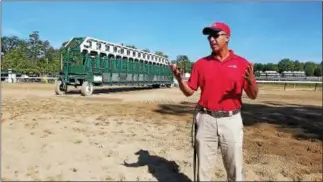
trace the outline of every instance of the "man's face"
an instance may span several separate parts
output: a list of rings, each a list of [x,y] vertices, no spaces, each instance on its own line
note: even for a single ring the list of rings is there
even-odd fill
[[[210,34],[208,37],[209,43],[212,50],[212,51],[217,52],[224,48],[226,46],[229,39],[229,38],[225,32],[222,31],[216,34]]]

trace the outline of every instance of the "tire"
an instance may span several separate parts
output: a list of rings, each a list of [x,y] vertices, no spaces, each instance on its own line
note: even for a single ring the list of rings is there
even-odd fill
[[[63,84],[64,83],[60,80],[57,80],[55,87],[55,91],[56,95],[62,95],[66,94],[67,90],[67,86]]]
[[[81,95],[84,96],[88,96],[92,95],[94,88],[93,84],[87,81],[84,81],[82,85],[81,91]]]
[[[156,88],[160,88],[161,85],[159,84],[153,84],[152,87],[158,89]]]

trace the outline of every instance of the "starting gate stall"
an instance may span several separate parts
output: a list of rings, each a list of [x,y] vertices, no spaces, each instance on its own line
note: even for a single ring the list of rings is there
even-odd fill
[[[69,86],[81,86],[81,94],[84,96],[88,96],[92,94],[95,86],[102,86],[107,85],[111,86],[115,85],[132,86],[146,86],[159,87],[163,85],[170,87],[173,81],[173,76],[171,72],[168,68],[169,62],[167,58],[162,56],[127,47],[113,43],[89,37],[75,37],[65,45],[63,52],[63,68],[60,72],[59,77],[57,81],[55,90],[56,94],[61,95],[66,93]]]

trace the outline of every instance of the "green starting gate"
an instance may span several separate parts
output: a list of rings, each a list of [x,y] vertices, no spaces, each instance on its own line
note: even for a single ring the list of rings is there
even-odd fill
[[[65,45],[62,56],[63,58],[63,67],[58,78],[55,91],[57,95],[66,94],[68,86],[81,86],[81,94],[84,96],[88,96],[92,94],[95,86],[113,85],[124,86],[147,86],[158,87],[163,86],[170,87],[173,81],[173,76],[168,67],[169,63],[168,59],[165,57],[135,49],[89,37],[75,37]]]

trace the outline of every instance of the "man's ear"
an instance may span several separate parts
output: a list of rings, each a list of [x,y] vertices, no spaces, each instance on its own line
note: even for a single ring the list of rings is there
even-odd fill
[[[228,43],[230,41],[230,37],[228,36],[227,35],[226,43]]]

